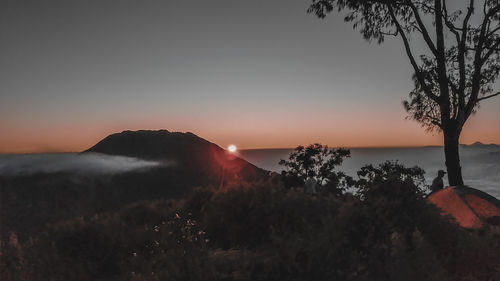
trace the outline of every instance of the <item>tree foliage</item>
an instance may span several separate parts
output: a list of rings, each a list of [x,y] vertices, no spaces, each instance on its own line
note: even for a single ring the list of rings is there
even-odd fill
[[[353,180],[341,171],[335,169],[342,164],[345,158],[350,157],[350,151],[347,149],[339,148],[335,149],[316,143],[306,147],[302,146],[298,146],[289,156],[289,160],[280,160],[279,164],[285,166],[286,170],[282,172],[283,179],[286,187],[302,187],[308,176],[314,177],[324,190],[336,193],[341,193],[344,188]]]
[[[404,45],[404,49],[414,72],[413,76],[415,87],[409,94],[409,99],[402,103],[409,114],[408,118],[418,121],[429,131],[437,130],[443,132],[445,139],[445,154],[450,184],[463,184],[458,153],[458,139],[464,125],[468,119],[478,108],[481,101],[500,95],[494,91],[494,84],[500,73],[500,0],[484,0],[480,1],[470,0],[453,1],[443,0],[313,0],[308,11],[322,18],[336,9],[346,13],[344,20],[360,30],[365,39],[382,43],[386,37],[399,37]],[[424,43],[424,49],[411,45],[415,41]]]
[[[424,178],[425,171],[421,168],[417,166],[412,167],[408,167],[398,162],[387,161],[380,164],[376,167],[371,164],[363,167],[357,172],[359,179],[356,183],[356,187],[359,189],[359,193],[364,194],[371,185],[390,180],[412,183],[417,188],[419,192],[423,194],[423,192],[427,187],[425,183],[425,176]]]
[[[357,172],[359,179],[356,183],[357,195],[364,203],[370,206],[377,214],[377,216],[382,217],[391,222],[391,227],[403,236],[407,247],[413,247],[412,235],[416,229],[418,229],[419,220],[422,216],[421,212],[425,208],[426,202],[424,198],[425,180],[424,176],[425,171],[418,166],[410,167],[405,167],[402,163],[387,161],[375,167],[372,165],[367,165],[363,167]]]

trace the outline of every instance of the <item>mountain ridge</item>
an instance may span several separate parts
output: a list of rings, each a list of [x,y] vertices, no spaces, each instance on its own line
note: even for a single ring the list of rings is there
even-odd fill
[[[41,231],[46,225],[59,222],[76,217],[89,217],[104,212],[113,212],[135,202],[182,198],[195,188],[220,189],[243,186],[247,183],[269,180],[269,172],[233,155],[216,145],[191,133],[171,133],[166,130],[154,131],[126,131],[110,135],[82,153],[101,153],[111,155],[127,156],[170,163],[174,161],[174,165],[158,165],[143,169],[105,175],[72,172],[40,173],[8,177],[0,175],[0,184],[2,188],[3,228],[0,228],[0,236],[9,235],[9,230],[19,234],[20,239],[27,239],[32,234]]]
[[[225,178],[220,181],[235,181],[239,180],[250,181],[267,177],[269,172],[254,165],[232,154],[215,144],[190,132],[172,132],[165,129],[161,130],[140,130],[134,131],[128,130],[109,135],[90,148],[81,153],[93,152],[114,155],[126,156],[149,160],[165,160],[174,161],[183,169],[193,169],[197,172],[201,172],[203,177],[214,178]]]

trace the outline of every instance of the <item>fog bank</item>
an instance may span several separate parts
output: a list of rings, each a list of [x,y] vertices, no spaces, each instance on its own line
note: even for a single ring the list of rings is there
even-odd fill
[[[69,172],[85,174],[111,174],[128,172],[134,170],[146,169],[160,165],[168,165],[168,163],[163,163],[138,159],[130,157],[116,156],[94,153],[76,154],[78,153],[53,153],[49,154],[18,154],[0,155],[0,175],[11,176],[29,175],[39,173],[48,173]]]

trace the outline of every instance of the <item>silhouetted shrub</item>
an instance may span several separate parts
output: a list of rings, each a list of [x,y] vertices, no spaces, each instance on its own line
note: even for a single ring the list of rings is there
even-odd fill
[[[231,189],[226,192],[214,194],[210,201],[206,203],[201,211],[201,221],[215,247],[226,249],[233,247],[247,247],[252,248],[269,244],[272,232],[284,233],[289,232],[294,233],[303,231],[314,226],[322,225],[322,216],[333,215],[336,211],[340,202],[330,197],[319,198],[319,197],[304,196],[304,192],[288,191],[278,188],[269,188],[265,186],[255,186],[257,187]]]
[[[460,280],[499,280],[498,265],[500,246],[499,236],[487,231],[466,231],[441,216],[434,206],[428,204],[412,180],[400,177],[385,177],[378,180],[366,181],[362,197],[341,197],[331,194],[316,196],[278,186],[263,185],[244,185],[223,190],[197,188],[187,199],[174,201],[145,201],[128,206],[118,211],[62,222],[48,226],[43,233],[19,246],[3,246],[0,258],[2,281],[25,280],[204,280],[347,280],[366,281],[427,280],[451,281]]]
[[[279,164],[285,166],[286,170],[282,171],[283,182],[286,188],[297,187],[303,187],[307,177],[313,177],[318,183],[318,188],[324,191],[340,195],[352,182],[352,178],[340,171],[335,168],[341,165],[345,158],[350,157],[350,150],[341,148],[335,149],[329,148],[320,144],[312,144],[306,147],[300,145],[290,154],[288,160],[280,160]]]
[[[377,184],[383,183],[389,181],[405,182],[414,186],[411,191],[418,196],[424,196],[423,192],[426,188],[424,175],[425,171],[421,168],[417,166],[407,168],[402,164],[396,161],[387,161],[375,167],[371,164],[363,167],[357,172],[359,179],[355,184],[359,194],[361,197],[370,196],[370,193],[379,193],[384,191],[376,189]]]

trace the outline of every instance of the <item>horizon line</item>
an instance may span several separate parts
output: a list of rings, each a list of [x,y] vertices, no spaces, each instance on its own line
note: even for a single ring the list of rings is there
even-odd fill
[[[444,147],[444,145],[413,145],[406,146],[402,145],[388,146],[329,146],[328,144],[328,148],[336,148],[359,149],[380,149],[403,148],[417,148],[438,147]],[[267,147],[265,148],[238,148],[239,151],[256,150],[285,150],[294,149],[297,147],[277,147],[271,148]],[[481,145],[487,146],[492,145],[496,146],[500,146],[500,144],[492,143],[487,144],[481,143]],[[458,145],[465,146],[473,146],[474,143],[469,144],[461,143]],[[303,146],[306,147],[306,145]]]
[[[330,148],[335,148],[358,149],[406,149],[417,148],[440,147],[445,147],[442,145],[424,145],[406,146],[402,145],[388,146],[328,146]],[[0,155],[16,155],[39,154],[53,154],[76,153],[80,153],[84,151],[71,151],[48,150],[44,151],[35,151],[5,152],[0,152]],[[238,148],[238,151],[264,150],[294,150],[297,146],[295,147],[276,147],[254,148]],[[489,145],[500,146],[500,144],[493,143],[485,144],[480,142],[480,145],[488,146]],[[464,143],[458,144],[464,146],[471,146],[478,142],[473,142],[475,143],[467,144]],[[225,148],[217,144],[215,144],[225,150]]]

